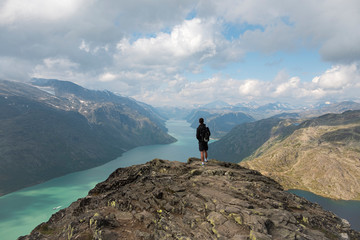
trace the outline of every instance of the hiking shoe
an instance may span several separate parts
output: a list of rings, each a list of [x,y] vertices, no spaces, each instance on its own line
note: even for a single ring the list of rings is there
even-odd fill
[[[208,162],[207,158],[206,160],[205,158],[205,162]]]
[[[206,163],[202,162],[202,166],[206,165],[204,164]]]

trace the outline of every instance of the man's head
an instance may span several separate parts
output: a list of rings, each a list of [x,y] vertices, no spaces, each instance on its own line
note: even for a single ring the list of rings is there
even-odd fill
[[[204,123],[204,119],[203,118],[199,118],[199,123],[202,124]]]

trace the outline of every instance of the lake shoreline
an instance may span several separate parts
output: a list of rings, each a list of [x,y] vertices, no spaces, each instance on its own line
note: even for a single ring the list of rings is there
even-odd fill
[[[27,234],[39,224],[48,220],[52,214],[59,210],[68,206],[79,198],[85,197],[88,193],[96,184],[105,180],[113,172],[118,168],[126,167],[139,164],[143,164],[155,158],[164,159],[174,161],[186,162],[190,157],[200,157],[197,141],[195,137],[195,129],[191,128],[189,123],[184,120],[176,120],[172,119],[167,121],[167,126],[169,130],[169,134],[179,140],[170,144],[163,144],[144,146],[138,147],[124,153],[119,157],[103,165],[94,168],[73,173],[27,188],[0,197],[0,227],[3,240],[13,240],[20,236]],[[358,221],[353,219],[353,213],[360,217],[360,202],[355,204],[351,203],[343,202],[339,205],[331,205],[333,200],[329,199],[322,199],[324,202],[319,203],[325,210],[332,211],[340,217],[348,220],[351,224],[353,229],[360,231],[360,227],[355,223]],[[54,208],[61,206],[58,210]],[[308,197],[312,197],[311,192]],[[314,199],[312,202],[320,200]],[[302,198],[301,193],[298,193]]]

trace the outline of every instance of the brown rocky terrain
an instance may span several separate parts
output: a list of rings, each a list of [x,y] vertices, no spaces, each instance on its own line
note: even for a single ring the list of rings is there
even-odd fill
[[[323,210],[320,206],[295,195],[284,191],[278,183],[256,171],[247,169],[235,164],[210,160],[205,167],[201,166],[199,159],[190,158],[187,163],[173,162],[155,159],[145,164],[132,166],[127,168],[120,168],[111,174],[107,180],[96,185],[85,198],[79,199],[68,207],[54,214],[47,223],[42,223],[33,230],[30,235],[18,238],[22,240],[43,239],[179,239],[313,239],[360,239],[360,233],[351,229],[349,223],[330,212]]]
[[[360,110],[343,112],[342,114],[327,114],[307,120],[272,118],[264,119],[254,122],[242,124],[234,128],[223,138],[210,144],[209,149],[210,156],[222,161],[229,161],[237,163],[244,167],[258,171],[280,183],[286,189],[298,189],[308,191],[327,198],[350,200],[360,200]]]
[[[303,122],[298,129],[284,139],[278,136],[273,136],[259,148],[249,157],[240,163],[242,166],[256,170],[280,183],[286,189],[299,189],[312,192],[318,195],[334,199],[355,200],[360,200],[360,159],[359,155],[360,149],[360,111],[349,111],[342,114],[330,114],[311,120]]]

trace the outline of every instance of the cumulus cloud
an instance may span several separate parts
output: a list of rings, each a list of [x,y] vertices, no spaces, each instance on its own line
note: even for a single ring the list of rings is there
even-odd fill
[[[243,95],[250,96],[260,96],[263,90],[265,90],[265,87],[261,81],[257,80],[245,80],[239,87],[239,93]]]
[[[86,43],[83,39],[79,47],[79,49],[85,51],[86,52],[90,52],[90,47],[88,43]]]
[[[288,1],[244,0],[235,0],[213,1],[203,0],[199,2],[199,14],[204,17],[212,16],[216,15],[228,22],[238,24],[240,27],[249,25],[253,27],[244,31],[241,37],[242,43],[242,47],[248,50],[261,50],[267,52],[273,52],[281,50],[291,50],[300,47],[318,47],[323,58],[328,61],[347,63],[359,60],[360,56],[360,32],[355,30],[360,20],[360,15],[358,10],[360,7],[360,2],[356,0],[345,1],[340,3],[338,0],[325,0],[313,1],[309,0],[299,1],[292,0]]]
[[[299,88],[300,79],[297,77],[293,77],[289,79],[289,81],[282,83],[277,86],[276,85],[276,89],[274,93],[274,96],[278,96],[282,95],[287,94],[287,95],[293,93],[294,89],[296,92]]]
[[[117,77],[117,75],[107,72],[107,73],[102,74],[99,78],[100,81],[103,82],[109,82],[114,81]]]
[[[64,0],[60,1],[52,0],[34,0],[30,1],[14,0],[8,0],[4,1],[0,9],[0,24],[12,24],[27,21],[31,21],[44,20],[49,21],[58,20],[62,18],[65,18],[77,12],[78,9],[84,4],[85,0]]]
[[[359,65],[354,63],[355,64],[347,65],[337,65],[328,70],[320,76],[315,77],[312,81],[315,84],[320,88],[327,90],[327,89],[340,90],[355,86],[360,82],[360,70]]]
[[[133,42],[125,38],[120,41],[117,45],[118,53],[116,56],[119,66],[123,66],[130,61],[134,64],[129,66],[135,68],[142,68],[144,69],[160,67],[169,69],[169,67],[182,68],[188,67],[196,69],[195,65],[200,64],[210,58],[214,57],[216,53],[216,34],[215,27],[216,25],[214,21],[209,21],[205,22],[200,19],[196,18],[191,20],[185,20],[182,24],[174,26],[170,33],[162,32],[157,33],[155,37],[145,38],[140,38]]]
[[[210,0],[167,0],[149,1],[145,0],[125,1],[66,0],[62,1],[46,0],[23,1],[19,0],[5,0],[0,3],[0,78],[27,80],[32,76],[63,79],[73,81],[87,87],[111,90],[155,105],[175,103],[187,104],[193,102],[212,101],[220,98],[229,102],[239,102],[249,100],[270,101],[278,99],[321,99],[338,95],[356,98],[356,92],[359,88],[360,34],[358,30],[360,1],[354,0],[340,2],[336,0],[303,1],[229,0],[220,1]],[[249,53],[256,53],[265,58],[275,53],[284,52],[291,54],[303,49],[319,53],[322,60],[334,65],[327,70],[314,70],[315,74],[305,79],[284,68],[287,58],[282,61],[278,70],[275,65],[266,68],[279,73],[272,79],[273,74],[263,79],[248,75],[241,75]],[[226,72],[229,65],[236,65],[237,70]],[[266,71],[259,62],[258,71]],[[208,70],[212,74],[203,74]]]
[[[351,99],[355,100],[359,100],[358,93],[360,90],[360,68],[358,64],[354,64],[350,66],[347,65],[335,66],[327,70],[319,76],[314,78],[312,82],[302,81],[298,76],[289,76],[285,71],[280,71],[276,77],[271,81],[265,81],[257,79],[239,79],[227,78],[223,76],[215,76],[200,82],[190,82],[184,85],[184,86],[178,95],[189,104],[204,104],[210,101],[221,100],[231,103],[245,102],[254,100],[266,102],[282,101],[295,104],[300,103],[311,102],[319,100],[327,101],[329,99],[347,100]]]
[[[77,70],[79,66],[79,64],[75,63],[70,60],[66,58],[46,58],[48,59],[44,59],[42,63],[35,66],[34,71],[33,69],[32,77],[47,78],[68,79],[72,81],[79,82],[78,78],[79,76],[83,77],[83,76],[79,74]]]

